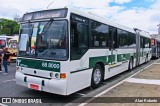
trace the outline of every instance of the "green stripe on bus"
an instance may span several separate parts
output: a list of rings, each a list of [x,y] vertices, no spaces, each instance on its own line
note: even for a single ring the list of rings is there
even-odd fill
[[[106,65],[111,64],[109,63],[114,63],[115,61],[115,55],[111,55],[107,56],[93,57],[89,58],[89,67],[92,68],[94,67],[97,62],[102,62]],[[130,59],[130,53],[126,54],[118,54],[117,57],[117,62],[120,62],[125,61]]]
[[[29,59],[17,58],[17,66],[29,68],[43,70],[47,71],[60,72],[60,63],[58,62],[48,61],[42,60],[44,61],[40,60],[35,60]]]
[[[89,68],[93,68],[97,62],[102,62],[106,65],[110,64],[111,63],[115,62],[115,55],[108,55],[110,56],[105,56],[93,57],[89,58]],[[126,61],[130,59],[131,55],[130,53],[126,53],[128,54],[118,54],[117,57],[117,62],[119,62]],[[142,57],[146,56],[147,52],[140,52],[140,57]],[[134,59],[135,57],[136,59],[136,53],[133,53],[132,55]]]

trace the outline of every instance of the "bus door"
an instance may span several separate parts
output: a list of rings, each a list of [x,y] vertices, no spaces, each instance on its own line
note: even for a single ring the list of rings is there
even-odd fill
[[[155,52],[157,58],[158,56],[158,43],[156,39],[155,40],[155,47],[156,51]]]
[[[88,24],[89,22],[87,18],[86,20],[86,18],[75,15],[71,15],[71,33],[70,31],[71,35],[71,60],[80,60],[85,53],[87,52],[89,46],[88,44],[89,28]]]
[[[140,63],[140,56],[141,54],[140,47],[141,49],[140,44],[140,35],[138,31],[136,31],[136,65],[137,67]]]
[[[160,42],[158,40],[158,57],[160,57]]]
[[[116,45],[117,47],[117,32],[116,28],[110,27],[109,28],[109,50],[111,53],[110,60],[110,64],[116,64],[117,62],[117,52],[116,47],[117,49]]]

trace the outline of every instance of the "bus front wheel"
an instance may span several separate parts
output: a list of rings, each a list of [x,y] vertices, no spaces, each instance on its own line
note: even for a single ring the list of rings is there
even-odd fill
[[[145,59],[145,63],[149,62],[148,61],[148,54],[147,54]]]
[[[102,81],[102,75],[103,77],[102,73],[103,75],[102,71],[103,71],[101,66],[97,64],[94,68],[92,74],[91,82],[91,86],[92,88],[96,88],[100,86],[98,85],[100,85]]]

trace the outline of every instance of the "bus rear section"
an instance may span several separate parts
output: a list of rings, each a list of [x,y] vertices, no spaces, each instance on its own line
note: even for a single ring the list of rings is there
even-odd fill
[[[157,39],[153,38],[151,39],[152,53],[152,59],[155,59],[160,57],[160,41]]]

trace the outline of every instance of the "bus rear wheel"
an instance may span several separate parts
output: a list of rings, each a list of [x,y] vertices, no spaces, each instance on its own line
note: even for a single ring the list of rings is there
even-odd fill
[[[103,77],[102,73],[103,75],[102,71],[103,71],[101,66],[97,64],[94,68],[92,74],[91,82],[91,86],[92,88],[96,88],[99,87],[102,81],[102,75]]]
[[[149,62],[148,61],[148,54],[147,54],[145,59],[145,63]]]

